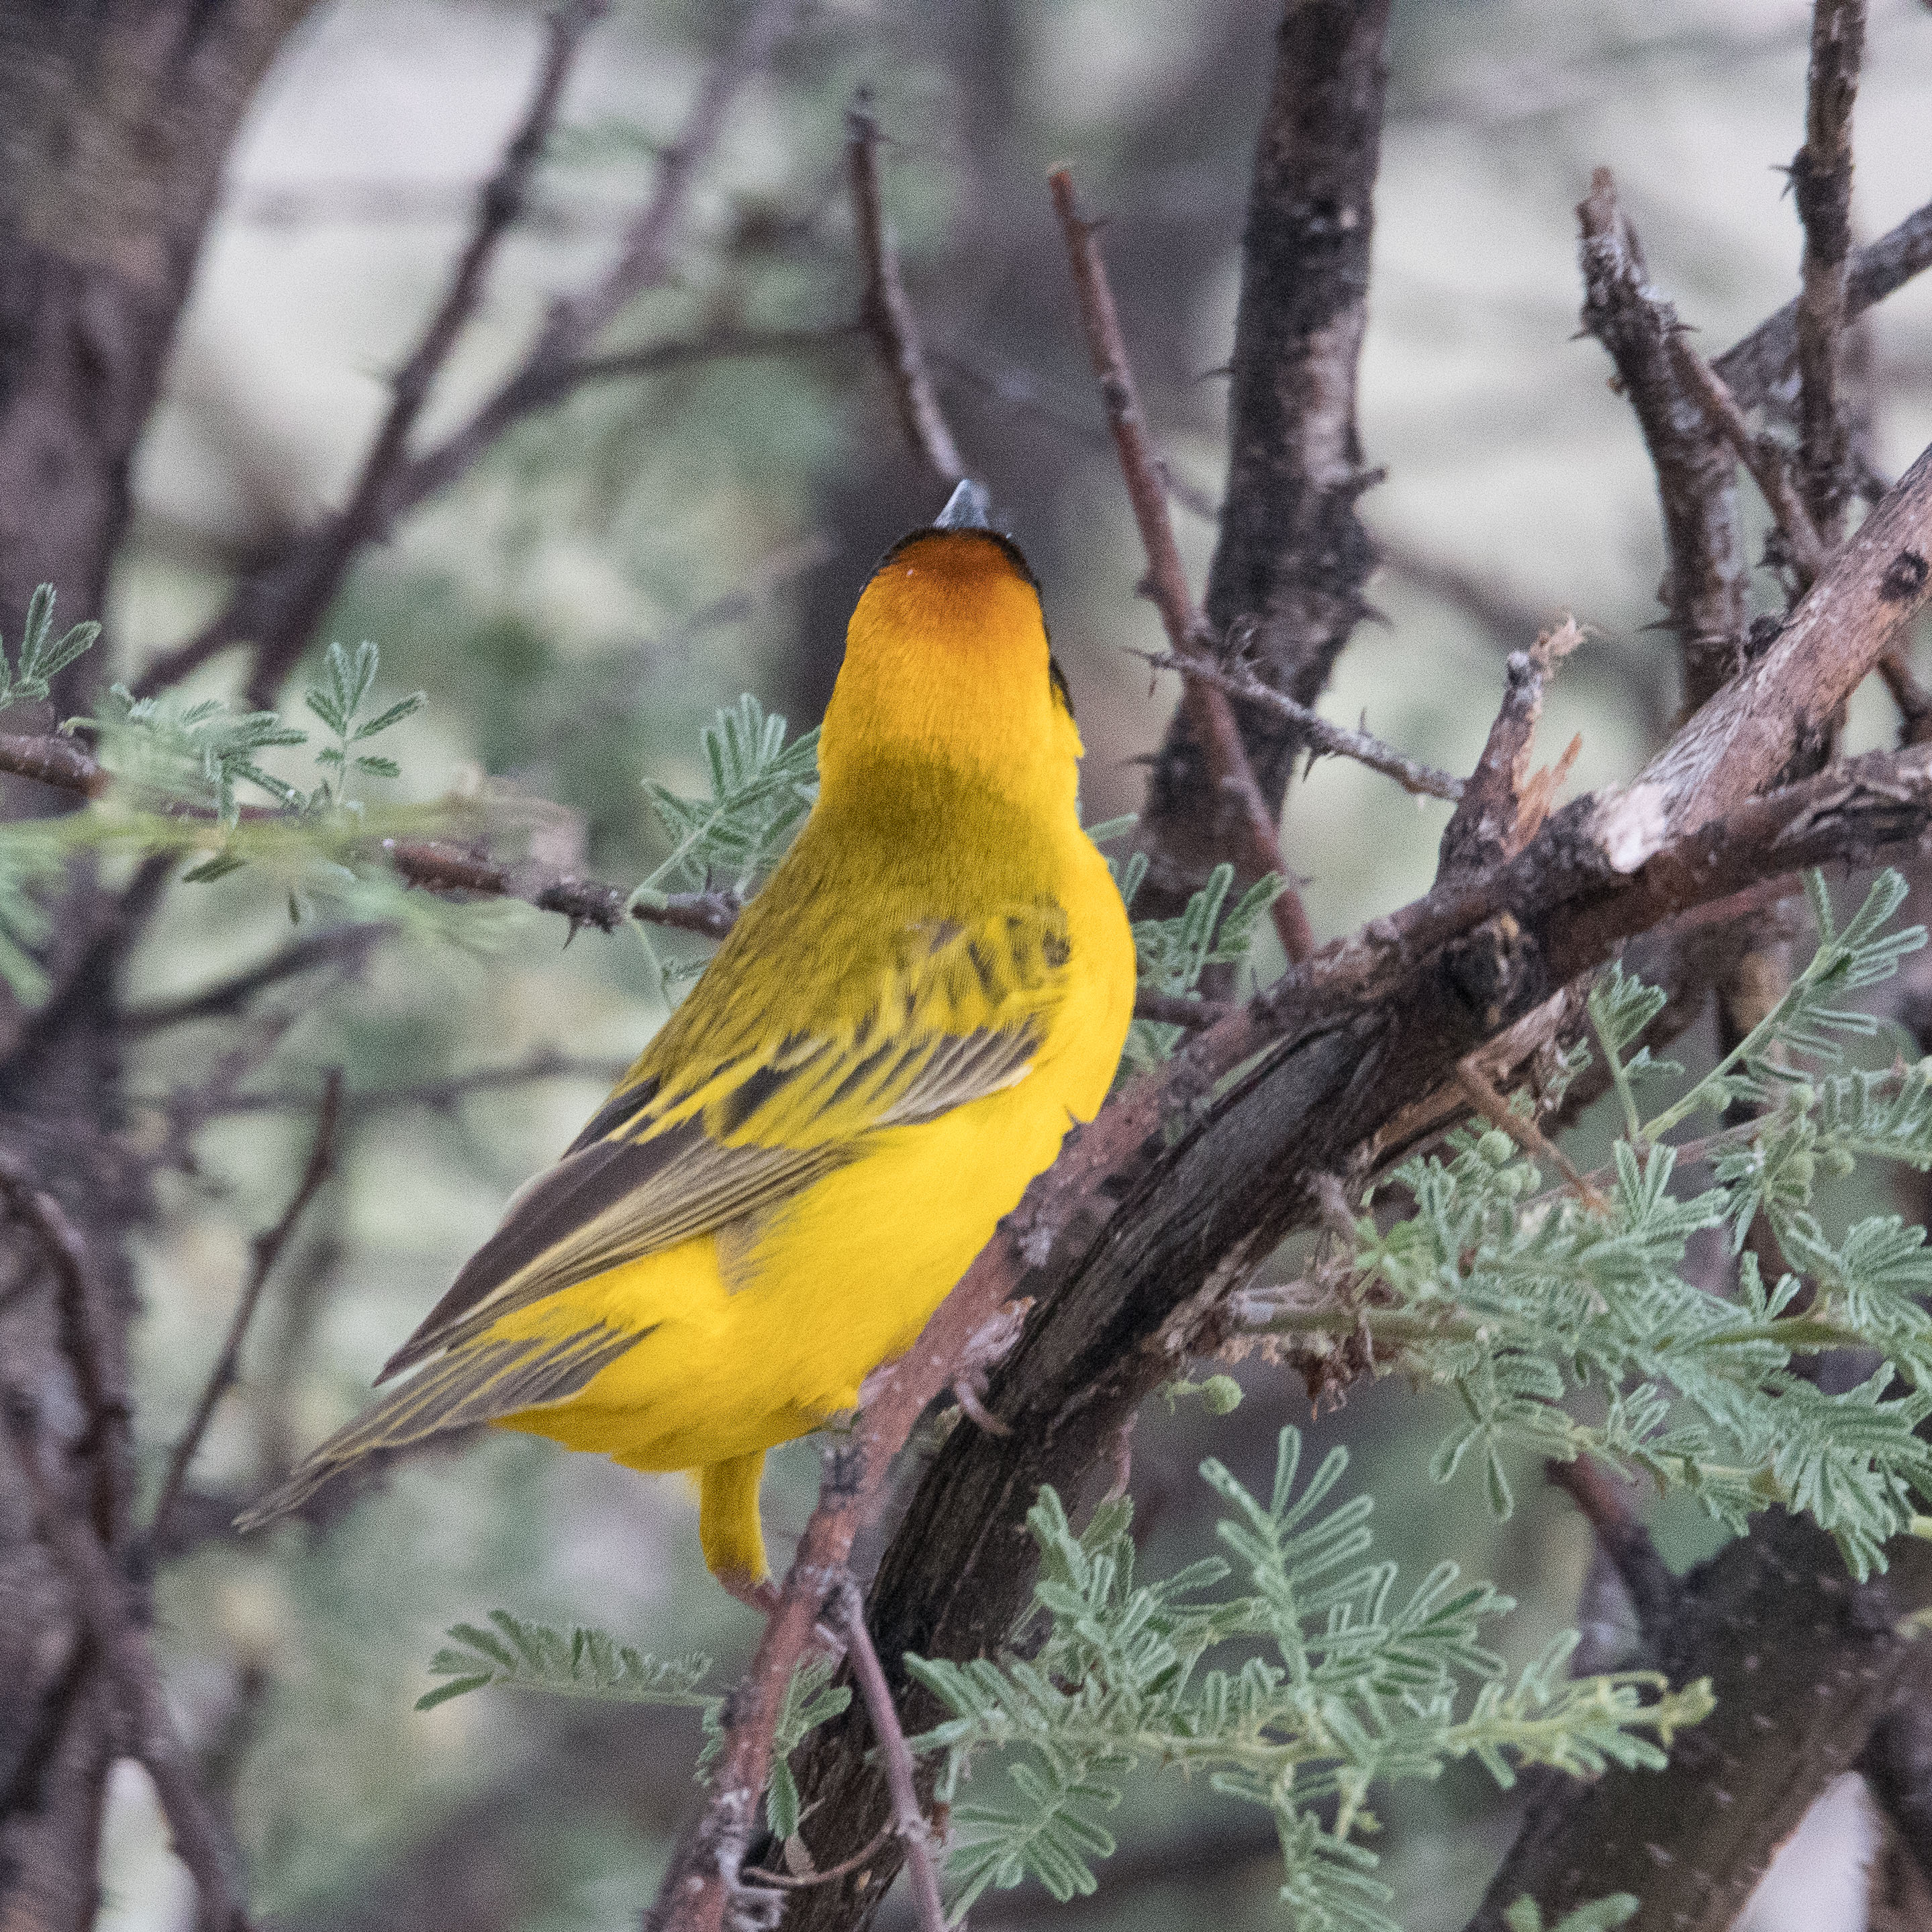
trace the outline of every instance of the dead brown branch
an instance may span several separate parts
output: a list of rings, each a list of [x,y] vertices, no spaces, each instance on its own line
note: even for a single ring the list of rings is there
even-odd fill
[[[1792,161],[1790,180],[1805,237],[1797,318],[1797,350],[1799,373],[1799,465],[1804,500],[1819,533],[1828,543],[1836,539],[1850,488],[1848,433],[1838,392],[1839,365],[1846,312],[1847,262],[1851,247],[1850,206],[1853,169],[1851,124],[1864,40],[1867,0],[1814,0],[1804,143]]]
[[[866,284],[860,309],[861,326],[873,338],[892,384],[895,403],[909,442],[938,480],[950,487],[966,476],[966,469],[934,390],[915,313],[904,286],[894,239],[884,213],[878,153],[880,136],[868,93],[862,90],[848,112],[847,164]]]
[[[1460,801],[1443,833],[1439,848],[1438,879],[1472,872],[1520,851],[1546,818],[1556,790],[1573,761],[1581,741],[1574,741],[1556,765],[1533,776],[1530,769],[1535,728],[1541,713],[1544,686],[1556,662],[1582,640],[1573,619],[1562,625],[1545,630],[1529,649],[1512,652],[1506,662],[1506,693],[1474,772],[1460,790]]]
[[[1080,213],[1070,173],[1062,169],[1049,178],[1073,274],[1086,340],[1148,565],[1148,591],[1159,611],[1172,655],[1195,661],[1210,656],[1212,649],[1203,619],[1193,604],[1168,513],[1166,493],[1148,434],[1093,223]],[[1282,868],[1274,820],[1252,771],[1232,707],[1223,692],[1207,680],[1188,680],[1183,700],[1204,747],[1215,791],[1231,808],[1238,873],[1248,883]],[[1290,961],[1305,960],[1313,950],[1312,934],[1298,891],[1292,881],[1270,908],[1278,936]]]
[[[1748,572],[1737,510],[1734,458],[1722,439],[1712,432],[1704,408],[1684,392],[1672,347],[1681,326],[1675,311],[1650,282],[1636,236],[1621,207],[1610,170],[1600,167],[1593,174],[1590,193],[1579,206],[1583,287],[1582,326],[1608,350],[1640,426],[1656,476],[1668,552],[1667,605],[1683,651],[1687,708],[1703,704],[1742,667],[1748,616]]]
[[[1635,868],[1657,841],[1712,821],[1782,768],[1802,725],[1828,716],[1878,662],[1926,603],[1932,576],[1932,449],[1927,450],[1861,526],[1798,606],[1768,652],[1703,707],[1632,784],[1612,791],[1602,802],[1596,830],[1618,870]]]
[[[1206,682],[1230,698],[1271,711],[1296,726],[1313,752],[1349,759],[1390,778],[1410,794],[1454,801],[1463,795],[1463,782],[1408,756],[1365,731],[1335,724],[1310,706],[1304,706],[1262,682],[1243,665],[1226,669],[1193,655],[1150,654],[1148,660],[1155,668],[1174,670],[1186,680]]]
[[[1822,568],[1828,553],[1826,544],[1786,466],[1784,453],[1770,438],[1754,435],[1727,386],[1681,333],[1671,338],[1672,358],[1687,389],[1702,404],[1708,418],[1744,463],[1766,500],[1782,534],[1801,588],[1808,589]]]
[[[874,1732],[892,1802],[894,1832],[905,1852],[916,1914],[921,1932],[945,1932],[946,1922],[933,1855],[933,1833],[921,1810],[914,1786],[914,1766],[892,1694],[866,1624],[864,1600],[854,1581],[848,1574],[835,1594],[840,1625],[845,1634],[848,1658]]]
[[[256,1235],[251,1244],[249,1271],[214,1363],[204,1384],[188,1424],[175,1448],[146,1534],[151,1545],[165,1545],[187,1475],[219,1402],[236,1379],[242,1346],[260,1305],[266,1282],[305,1210],[333,1171],[335,1134],[342,1102],[342,1075],[333,1068],[325,1075],[315,1132],[304,1169],[284,1210],[276,1222]]]
[[[1780,404],[1797,362],[1798,302],[1794,299],[1715,359],[1714,367],[1744,409]],[[1853,320],[1932,265],[1932,203],[1927,203],[1873,244],[1853,251],[1848,262],[1845,296],[1845,320]]]

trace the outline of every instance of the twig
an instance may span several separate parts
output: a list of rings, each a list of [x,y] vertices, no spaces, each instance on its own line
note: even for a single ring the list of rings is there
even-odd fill
[[[249,1922],[236,1881],[237,1862],[214,1811],[200,1790],[190,1756],[170,1714],[152,1645],[130,1613],[128,1584],[97,1535],[68,1512],[43,1475],[34,1454],[32,1418],[10,1405],[3,1428],[38,1516],[40,1532],[68,1576],[76,1611],[116,1685],[129,1732],[125,1744],[149,1772],[178,1854],[193,1877],[198,1894],[197,1932],[248,1932]]]
[[[840,1619],[847,1639],[847,1653],[870,1718],[892,1800],[893,1829],[905,1849],[913,1900],[921,1932],[946,1932],[946,1922],[932,1849],[932,1831],[921,1810],[914,1786],[913,1761],[892,1698],[866,1623],[864,1600],[857,1586],[848,1575],[836,1592]]]
[[[741,908],[735,894],[721,890],[655,896],[634,902],[620,889],[604,882],[504,862],[442,842],[422,839],[385,839],[382,849],[407,882],[432,890],[513,897],[566,917],[574,926],[590,926],[606,932],[621,929],[627,916],[721,940],[729,931]]]
[[[1876,242],[1850,255],[1846,276],[1845,320],[1853,320],[1932,265],[1932,202],[1928,202]],[[1798,302],[1794,300],[1768,318],[1714,361],[1714,368],[1746,410],[1777,402],[1797,360]]]
[[[1505,1133],[1532,1160],[1552,1163],[1585,1205],[1594,1212],[1607,1213],[1609,1204],[1587,1176],[1577,1168],[1563,1150],[1544,1135],[1533,1118],[1514,1114],[1479,1069],[1468,1058],[1459,1064],[1454,1076],[1455,1084],[1489,1124]]]
[[[863,334],[865,324],[852,321],[818,327],[764,329],[722,328],[689,340],[675,340],[596,356],[584,356],[555,371],[553,386],[540,397],[544,402],[557,400],[578,388],[598,382],[662,374],[720,360],[782,358],[853,344]]]
[[[698,169],[715,146],[731,101],[785,32],[802,0],[757,0],[730,50],[712,67],[676,140],[664,151],[654,194],[628,226],[615,261],[587,292],[554,301],[522,362],[456,430],[414,456],[399,446],[368,490],[358,488],[347,510],[332,514],[298,537],[280,556],[238,584],[226,608],[200,634],[152,663],[135,687],[143,695],[168,686],[231,644],[251,639],[257,648],[250,698],[265,704],[307,642],[359,548],[384,536],[398,517],[464,474],[519,418],[549,403],[574,382],[576,368],[605,328],[637,296],[661,280],[668,266],[670,244]],[[592,2],[566,10],[574,20]]]
[[[742,908],[735,894],[724,890],[633,898],[616,886],[568,873],[506,860],[440,839],[385,837],[379,842],[381,851],[406,882],[434,892],[514,898],[565,916],[574,927],[589,925],[608,932],[621,929],[627,916],[722,940]],[[44,764],[38,754],[40,740],[0,737],[0,771],[13,771],[68,790],[93,794],[109,782],[106,773],[88,754]],[[213,812],[182,808],[176,815],[212,820]],[[244,808],[244,818],[275,817],[276,812]],[[177,1014],[150,1024],[172,1024]]]
[[[1465,787],[1439,842],[1438,880],[1468,874],[1520,851],[1546,819],[1554,794],[1581,746],[1575,739],[1555,765],[1532,776],[1530,761],[1546,680],[1557,662],[1577,646],[1582,635],[1572,618],[1543,632],[1530,648],[1511,652],[1506,662],[1506,691],[1474,773]]]
[[[1090,356],[1100,388],[1120,466],[1149,566],[1146,589],[1160,613],[1172,655],[1194,662],[1213,655],[1204,620],[1193,605],[1168,516],[1166,490],[1148,435],[1096,236],[1098,226],[1081,214],[1070,172],[1060,169],[1048,178],[1070,262]],[[1255,778],[1228,697],[1213,682],[1190,678],[1182,700],[1199,729],[1216,793],[1232,806],[1241,868],[1251,879],[1283,871],[1276,828]],[[1270,908],[1276,931],[1290,962],[1305,961],[1313,951],[1312,932],[1292,879]]]
[[[847,112],[847,164],[866,281],[860,313],[861,325],[874,339],[891,380],[896,406],[908,440],[938,479],[950,485],[966,476],[965,466],[936,396],[916,316],[904,287],[894,240],[884,214],[878,158],[880,133],[868,91],[861,89]]]
[[[1753,434],[1740,406],[1722,379],[1680,332],[1671,338],[1671,353],[1682,379],[1750,472],[1783,535],[1802,589],[1808,589],[1823,568],[1828,554],[1826,545],[1786,466],[1783,452],[1769,439]]]
[[[1829,542],[1838,534],[1847,487],[1848,436],[1838,394],[1838,362],[1845,321],[1853,160],[1850,127],[1866,30],[1866,0],[1814,0],[1808,89],[1806,140],[1792,164],[1791,182],[1805,238],[1797,319],[1801,472],[1806,502],[1818,531]]]
[[[52,733],[44,734],[0,734],[0,770],[32,779],[66,790],[94,796],[110,783],[110,775],[75,738]]]
[[[386,924],[343,926],[296,940],[260,964],[194,994],[126,1008],[119,1019],[122,1031],[138,1036],[197,1020],[229,1016],[244,1008],[257,992],[323,965],[339,965],[351,973],[359,968],[370,951],[394,929]]]
[[[54,1275],[62,1348],[70,1365],[87,1424],[83,1442],[93,1472],[91,1518],[94,1529],[107,1549],[118,1549],[126,1530],[131,1499],[130,1489],[131,1407],[125,1387],[101,1336],[104,1317],[85,1241],[64,1210],[25,1162],[8,1150],[0,1150],[0,1190],[12,1212],[27,1226],[46,1258]]]
[[[241,1347],[260,1303],[266,1283],[305,1209],[332,1172],[335,1131],[340,1110],[343,1078],[340,1069],[331,1069],[326,1073],[314,1140],[304,1170],[282,1215],[273,1226],[256,1234],[252,1244],[250,1271],[218,1356],[202,1388],[191,1418],[172,1453],[146,1534],[152,1545],[164,1544],[190,1468],[220,1400],[235,1381]]]
[[[1226,1004],[1185,994],[1166,994],[1143,986],[1136,993],[1134,1009],[1135,1017],[1199,1031],[1211,1026],[1235,1010]]]
[[[756,1867],[746,1867],[740,1875],[744,1880],[784,1889],[805,1889],[830,1882],[849,1875],[866,1864],[896,1832],[896,1825],[889,1822],[861,1850],[832,1867],[804,1874],[782,1874]]]
[[[1229,697],[1270,711],[1294,725],[1300,734],[1317,751],[1355,761],[1389,778],[1410,794],[1454,801],[1463,795],[1463,782],[1411,758],[1366,732],[1334,724],[1316,711],[1266,685],[1244,665],[1228,670],[1205,662],[1198,656],[1146,653],[1147,661],[1156,668],[1174,670],[1186,679],[1204,680]]]

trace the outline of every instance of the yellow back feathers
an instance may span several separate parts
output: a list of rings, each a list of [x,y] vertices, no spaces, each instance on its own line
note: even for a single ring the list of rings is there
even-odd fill
[[[1076,794],[1080,743],[1030,572],[1015,546],[983,528],[921,530],[890,551],[860,597],[820,743],[820,799],[797,840],[686,1000],[556,1166],[530,1185],[383,1374],[415,1374],[316,1450],[244,1523],[280,1514],[359,1456],[486,1419],[649,1469],[702,1471],[701,1537],[709,1567],[741,1592],[765,1576],[757,1490],[764,1451],[853,1406],[865,1375],[904,1349],[1076,1120],[1090,1118],[1111,1081],[1132,1012],[1136,962],[1127,920],[1104,862],[1078,826]]]

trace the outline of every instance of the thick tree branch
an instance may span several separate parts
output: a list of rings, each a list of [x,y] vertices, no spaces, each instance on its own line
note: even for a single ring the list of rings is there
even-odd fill
[[[1814,0],[1804,143],[1793,160],[1790,180],[1805,236],[1796,331],[1799,377],[1799,460],[1804,495],[1814,522],[1827,542],[1836,539],[1849,488],[1847,430],[1838,395],[1839,360],[1846,313],[1846,266],[1851,245],[1850,206],[1853,169],[1851,124],[1865,34],[1867,0]]]
[[[1365,468],[1356,418],[1357,368],[1364,328],[1384,91],[1388,0],[1294,0],[1281,8],[1269,102],[1258,139],[1244,232],[1242,274],[1230,369],[1229,470],[1204,604],[1210,634],[1252,653],[1259,677],[1303,706],[1313,706],[1361,614],[1376,549],[1356,514],[1358,500],[1377,475]],[[1184,707],[1173,720],[1151,774],[1140,836],[1151,862],[1142,896],[1152,913],[1175,913],[1242,835],[1228,822],[1246,806],[1221,794],[1216,753],[1198,713]],[[1308,741],[1282,716],[1247,707],[1237,716],[1268,820],[1278,818],[1295,758]]]
[[[1658,1631],[1658,1664],[1675,1682],[1708,1676],[1718,1695],[1714,1714],[1678,1738],[1664,1771],[1610,1769],[1590,1783],[1545,1780],[1533,1798],[1528,1822],[1470,1924],[1469,1932],[1503,1932],[1504,1910],[1525,1892],[1538,1900],[1549,1924],[1586,1899],[1627,1890],[1643,1900],[1632,1932],[1727,1932],[1773,1856],[1826,1784],[1852,1764],[1917,1660],[1896,1628],[1902,1615],[1932,1599],[1932,1552],[1906,1540],[1887,1578],[1856,1586],[1832,1540],[1804,1520],[1773,1516],[1686,1580],[1682,1606]]]
[[[1854,535],[1796,608],[1766,652],[1696,713],[1638,778],[1603,799],[1597,833],[1618,868],[1634,868],[1671,832],[1694,829],[1774,776],[1802,738],[1831,717],[1926,603],[1932,572],[1932,448],[1928,448]]]
[[[1090,360],[1099,382],[1118,455],[1148,563],[1147,586],[1174,656],[1198,660],[1211,656],[1210,634],[1192,599],[1169,518],[1165,482],[1150,442],[1096,237],[1096,226],[1080,214],[1070,173],[1063,169],[1049,179],[1070,259]],[[1238,724],[1226,694],[1208,680],[1189,679],[1184,687],[1183,710],[1192,720],[1195,742],[1200,746],[1238,878],[1248,884],[1282,866],[1274,818],[1252,770]],[[1270,908],[1277,934],[1290,961],[1305,960],[1313,950],[1312,932],[1298,890],[1292,881]]]

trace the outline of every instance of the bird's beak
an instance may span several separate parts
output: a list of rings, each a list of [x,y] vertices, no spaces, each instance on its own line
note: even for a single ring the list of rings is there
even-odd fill
[[[935,521],[935,527],[946,530],[991,530],[989,494],[983,485],[970,478],[962,478],[958,484]]]

